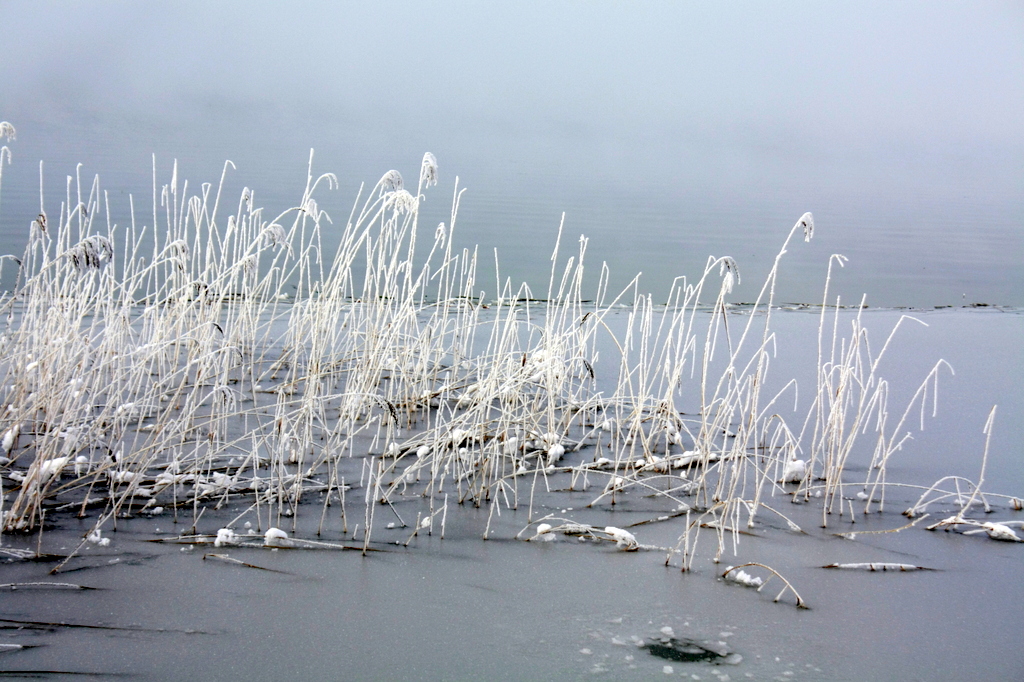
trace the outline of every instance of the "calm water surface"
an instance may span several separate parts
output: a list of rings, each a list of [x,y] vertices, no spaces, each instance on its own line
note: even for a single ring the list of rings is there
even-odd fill
[[[247,186],[271,217],[299,202],[310,148],[318,150],[313,171],[337,173],[340,187],[317,198],[338,224],[346,219],[359,187],[395,167],[413,185],[424,151],[439,159],[442,183],[428,195],[422,223],[448,222],[456,175],[465,189],[456,240],[464,247],[480,244],[481,288],[493,294],[493,248],[500,252],[502,276],[543,290],[562,212],[567,243],[585,233],[594,274],[606,260],[619,287],[642,270],[641,289],[662,296],[675,276],[698,277],[708,255],[735,257],[743,278],[734,300],[752,301],[788,230],[806,210],[817,216],[817,237],[790,250],[779,286],[781,301],[818,302],[829,255],[840,252],[851,259],[834,286],[846,301],[885,306],[1024,305],[1024,144],[1019,125],[1023,19],[1016,5],[994,3],[981,10],[916,4],[845,7],[795,3],[782,8],[728,6],[714,12],[671,6],[624,8],[608,3],[483,8],[457,3],[442,8],[312,5],[299,9],[258,3],[108,4],[101,8],[14,2],[5,7],[7,35],[0,53],[6,77],[0,115],[18,128],[0,199],[0,251],[19,253],[39,204],[39,160],[45,161],[46,212],[57,217],[69,175],[79,173],[87,187],[97,173],[109,195],[111,221],[123,227],[130,222],[128,194],[134,195],[138,224],[151,224],[152,155],[157,155],[157,189],[170,182],[173,160],[194,194],[202,182],[217,182],[226,158],[238,164],[225,183],[230,206]]]

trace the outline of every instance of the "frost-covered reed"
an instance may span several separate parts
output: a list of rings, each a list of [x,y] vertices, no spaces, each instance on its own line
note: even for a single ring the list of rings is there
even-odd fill
[[[801,417],[787,419],[796,384],[769,375],[778,340],[772,325],[780,266],[794,236],[813,237],[813,218],[805,213],[790,230],[755,303],[737,312],[726,300],[740,274],[733,258],[712,256],[696,279],[678,278],[664,299],[640,293],[636,280],[622,292],[609,291],[607,266],[598,267],[596,287],[587,291],[585,237],[568,253],[559,228],[545,297],[506,279],[490,297],[479,291],[477,250],[455,246],[461,193],[457,181],[448,222],[421,230],[419,206],[439,177],[435,157],[426,154],[413,191],[394,170],[358,196],[347,220],[335,222],[319,205],[317,196],[338,186],[334,175],[309,173],[297,205],[270,218],[248,188],[231,206],[222,192],[229,161],[218,183],[190,187],[173,168],[168,184],[153,187],[152,210],[123,226],[111,225],[109,198],[98,182],[68,176],[59,213],[41,213],[31,222],[25,252],[0,263],[17,270],[16,285],[2,300],[0,429],[3,433],[3,531],[28,531],[61,513],[92,515],[98,527],[125,514],[170,513],[195,527],[204,510],[243,499],[261,527],[276,530],[302,512],[370,547],[373,532],[389,524],[442,535],[450,502],[488,508],[485,538],[497,514],[521,508],[538,524],[553,476],[573,490],[591,490],[593,507],[653,493],[667,502],[681,527],[673,556],[688,570],[709,532],[717,561],[764,512],[799,530],[777,503],[791,497],[820,502],[821,520],[883,508],[890,461],[906,442],[909,417],[933,406],[943,360],[926,375],[909,404],[892,409],[881,363],[892,334],[874,355],[860,313],[843,334],[839,302],[823,296],[812,401]],[[640,546],[629,530],[589,528],[586,533],[630,550]],[[421,500],[415,515],[400,515],[398,500]],[[850,476],[846,466],[858,456],[868,475]],[[332,256],[323,251],[326,231],[339,243]],[[230,544],[234,531],[226,527],[211,543]],[[578,527],[571,520],[532,537]]]

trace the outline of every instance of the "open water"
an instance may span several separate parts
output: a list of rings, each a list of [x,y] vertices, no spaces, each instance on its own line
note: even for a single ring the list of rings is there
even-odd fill
[[[617,287],[641,271],[640,289],[662,295],[676,276],[698,277],[708,255],[735,257],[743,278],[734,300],[752,302],[787,231],[806,210],[814,213],[818,230],[812,243],[791,248],[780,282],[779,301],[819,302],[829,255],[839,253],[851,259],[833,286],[848,304],[866,297],[871,306],[1024,305],[1024,142],[1020,130],[1024,19],[1014,3],[993,3],[980,10],[928,4],[837,6],[798,2],[772,9],[738,4],[713,10],[657,4],[625,8],[609,3],[538,3],[496,8],[456,2],[439,7],[312,4],[293,9],[266,3],[105,4],[101,7],[5,2],[0,117],[17,127],[0,197],[0,251],[19,253],[38,209],[41,160],[48,215],[59,216],[68,176],[80,175],[87,188],[97,173],[108,196],[111,221],[123,227],[131,221],[130,194],[139,225],[151,225],[153,187],[170,183],[174,159],[195,193],[203,182],[217,183],[226,158],[236,163],[224,186],[229,205],[249,186],[270,218],[298,203],[304,186],[309,150],[315,148],[314,173],[336,173],[340,187],[316,198],[337,224],[345,222],[361,183],[372,184],[392,167],[414,186],[423,152],[437,155],[441,182],[428,193],[422,224],[448,223],[456,175],[464,189],[455,241],[465,247],[479,246],[481,290],[494,294],[494,248],[499,252],[501,276],[545,292],[551,252],[564,211],[564,242],[586,234],[592,273],[607,261]]]

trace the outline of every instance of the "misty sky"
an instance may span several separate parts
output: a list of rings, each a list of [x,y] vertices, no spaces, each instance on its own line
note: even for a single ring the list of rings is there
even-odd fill
[[[424,150],[436,153],[446,180],[458,172],[485,197],[529,204],[542,186],[568,211],[614,194],[644,205],[646,196],[662,195],[684,205],[714,197],[724,205],[737,196],[791,201],[789,224],[806,208],[850,200],[860,207],[912,197],[947,215],[938,205],[956,195],[966,215],[987,204],[1020,209],[1024,189],[1024,5],[1019,2],[945,3],[674,3],[543,2],[513,3],[28,2],[0,0],[0,118],[17,126],[19,139],[10,146],[28,176],[40,158],[68,173],[78,160],[116,180],[147,171],[151,152],[186,160],[204,179],[226,159],[301,184],[309,147],[316,147],[326,169],[371,182],[390,166],[413,169]],[[1020,237],[1009,236],[1010,248],[1020,249]]]

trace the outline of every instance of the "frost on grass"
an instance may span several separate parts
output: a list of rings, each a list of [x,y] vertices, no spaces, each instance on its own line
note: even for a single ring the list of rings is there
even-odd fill
[[[618,548],[627,551],[635,551],[640,547],[635,537],[631,532],[612,526],[608,526],[603,530],[611,539],[615,541]]]
[[[318,194],[337,187],[337,177],[309,172],[302,196],[281,214],[266,213],[248,187],[235,202],[222,195],[223,181],[194,187],[180,181],[176,164],[167,184],[153,187],[153,206],[131,225],[112,226],[106,191],[72,178],[59,211],[41,211],[28,230],[25,252],[17,259],[15,289],[0,299],[0,517],[4,532],[29,532],[63,514],[96,515],[98,523],[163,510],[216,533],[215,547],[247,540],[204,512],[243,502],[270,547],[313,548],[318,543],[291,537],[277,527],[298,516],[314,518],[319,529],[373,547],[376,530],[410,528],[406,546],[446,527],[447,509],[480,509],[485,538],[505,512],[524,512],[529,521],[520,539],[547,542],[566,535],[592,547],[611,542],[620,550],[652,549],[607,513],[623,504],[651,508],[646,523],[671,524],[678,541],[664,549],[667,563],[689,572],[697,557],[736,555],[741,536],[769,527],[764,516],[799,532],[780,505],[787,500],[817,507],[824,527],[883,510],[896,489],[889,465],[910,443],[906,435],[919,413],[922,425],[946,365],[938,360],[908,405],[891,405],[884,369],[889,337],[878,345],[858,314],[830,304],[831,259],[820,313],[818,346],[805,411],[785,410],[797,387],[768,374],[779,339],[773,326],[781,260],[793,240],[813,237],[813,216],[804,213],[786,236],[758,298],[737,314],[728,298],[739,279],[739,264],[729,256],[709,257],[703,270],[676,281],[666,296],[643,295],[637,285],[611,292],[604,272],[593,292],[585,275],[586,238],[568,245],[558,230],[546,292],[506,282],[483,294],[477,251],[456,245],[461,188],[452,192],[450,217],[434,229],[420,230],[418,214],[438,180],[437,159],[423,155],[415,190],[394,170],[356,198],[347,220],[332,220]],[[950,478],[932,486],[912,512],[964,498],[950,528],[998,539],[1016,538],[1014,522],[972,522],[966,512],[999,503],[999,497],[981,494],[982,476],[974,486]],[[557,502],[563,491],[591,496],[578,519]],[[756,587],[751,570],[736,570],[725,578]],[[326,229],[338,247],[324,249]],[[765,584],[778,574],[762,568]]]

